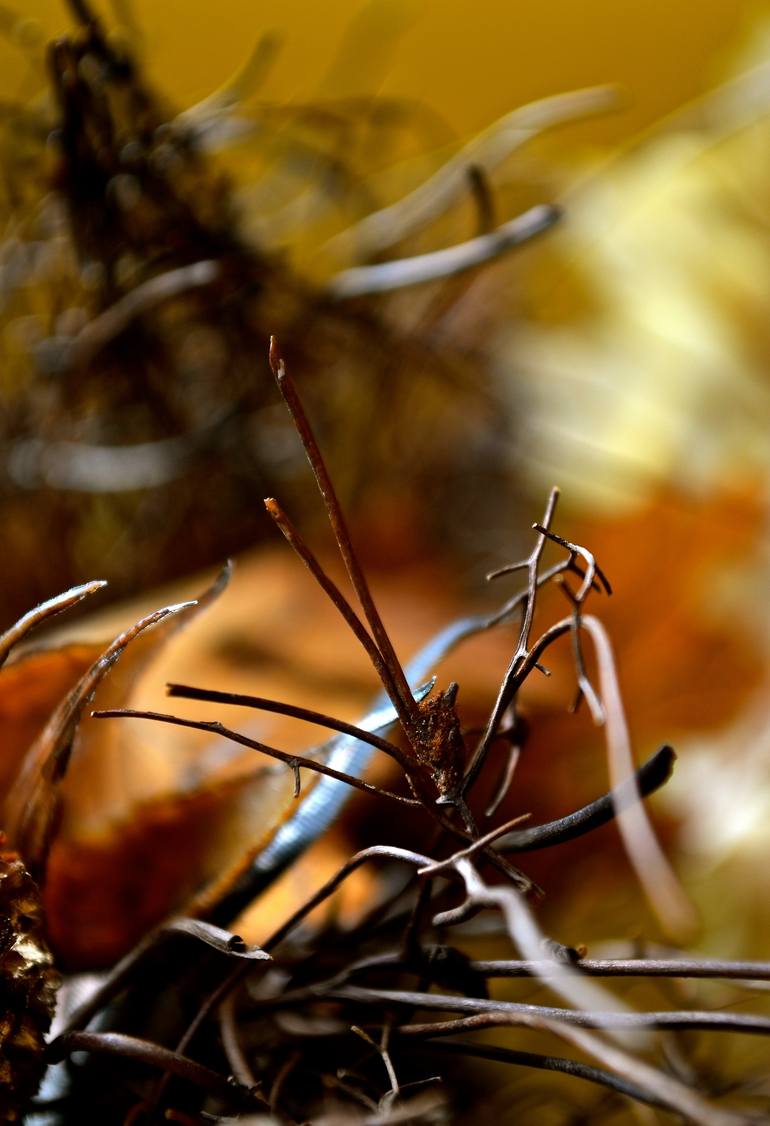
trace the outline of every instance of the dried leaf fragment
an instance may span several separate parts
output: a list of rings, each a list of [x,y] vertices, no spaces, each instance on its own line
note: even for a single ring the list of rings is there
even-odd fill
[[[24,1106],[36,1090],[44,1069],[44,1038],[54,1013],[56,994],[60,980],[43,935],[43,913],[39,890],[15,852],[0,852],[0,1122],[16,1122],[21,1120]]]

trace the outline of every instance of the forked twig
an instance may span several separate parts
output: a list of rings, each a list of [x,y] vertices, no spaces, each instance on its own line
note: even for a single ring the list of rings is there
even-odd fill
[[[542,526],[538,526],[538,537],[528,558],[510,568],[491,572],[490,577],[496,577],[511,570],[527,569],[527,587],[521,598],[524,609],[518,640],[503,681],[501,689],[484,733],[476,748],[466,769],[463,781],[463,793],[467,792],[477,778],[496,733],[503,714],[510,704],[513,694],[509,690],[512,680],[519,675],[530,654],[530,640],[536,605],[537,593],[540,586],[539,577],[539,567],[549,528],[555,512],[559,496],[559,488],[553,488],[549,496],[543,519]]]
[[[286,764],[295,773],[295,797],[299,797],[299,770],[304,769],[329,777],[354,788],[410,806],[422,806],[420,801],[384,789],[357,777],[335,769],[322,762],[299,755],[279,750],[227,727],[217,721],[200,721],[172,715],[139,709],[119,708],[92,712],[92,716],[97,719],[128,718],[147,720],[203,731],[218,735]],[[369,733],[362,732],[357,737],[369,742]]]

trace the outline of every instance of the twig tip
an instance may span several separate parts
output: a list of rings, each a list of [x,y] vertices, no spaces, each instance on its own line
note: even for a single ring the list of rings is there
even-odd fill
[[[269,363],[272,371],[277,380],[281,379],[285,373],[285,367],[276,335],[271,335],[269,345]]]

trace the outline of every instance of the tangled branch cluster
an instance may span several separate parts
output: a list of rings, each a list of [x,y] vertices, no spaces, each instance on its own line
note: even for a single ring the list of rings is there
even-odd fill
[[[685,922],[689,908],[647,819],[642,800],[666,782],[676,755],[666,745],[635,770],[609,641],[598,619],[584,611],[588,598],[611,590],[592,553],[552,531],[558,493],[552,491],[530,555],[489,577],[524,570],[527,584],[494,615],[463,618],[442,632],[402,668],[369,591],[326,468],[293,383],[273,341],[270,361],[318,483],[362,616],[329,577],[277,501],[265,502],[275,522],[354,632],[379,675],[387,698],[358,726],[289,703],[171,684],[170,695],[274,711],[331,728],[347,756],[287,754],[224,726],[157,713],[117,709],[94,714],[145,719],[214,731],[283,762],[295,773],[297,809],[290,822],[291,840],[268,873],[262,856],[212,908],[208,919],[175,919],[145,939],[73,1013],[48,1050],[51,1063],[86,1052],[92,1064],[70,1064],[69,1086],[51,1106],[89,1108],[120,1091],[126,1122],[236,1120],[240,1121],[397,1123],[455,1121],[458,1081],[447,1055],[562,1073],[598,1086],[616,1100],[631,1100],[706,1126],[730,1126],[765,1119],[762,1109],[742,1095],[725,1107],[662,1055],[662,1037],[674,1030],[768,1034],[770,1017],[720,1010],[634,1010],[596,978],[715,978],[770,981],[770,965],[677,957],[597,960],[544,936],[530,904],[540,890],[513,859],[522,854],[563,844],[615,819],[652,907],[671,930]],[[578,694],[606,734],[611,790],[557,821],[531,826],[493,820],[513,777],[523,729],[518,712],[520,691],[556,640],[571,636]],[[426,852],[376,842],[357,853],[260,946],[251,948],[225,929],[263,886],[329,823],[347,786],[366,791],[384,802],[416,808],[430,827]],[[465,637],[519,620],[517,641],[486,726],[478,739],[463,730],[456,706],[457,685],[437,692],[425,673]],[[361,865],[386,865],[379,898],[353,927],[307,921]],[[492,961],[472,959],[464,948],[471,920],[486,910],[497,914],[509,939],[511,958]],[[489,994],[494,978],[532,977],[552,993],[556,1005],[496,999]],[[372,748],[391,756],[403,772],[404,787],[388,791],[357,776]],[[533,625],[538,594],[546,584],[558,584],[568,600],[569,613],[536,637]],[[505,1028],[541,1033],[566,1043],[579,1059],[511,1046]],[[480,811],[474,788],[482,776],[495,779],[493,802]],[[583,650],[586,637],[594,644],[599,684],[589,678]],[[543,550],[550,540],[566,553],[557,563],[542,569]],[[306,794],[301,790],[302,771],[319,776]],[[495,1043],[477,1034],[493,1031],[503,1038]],[[398,722],[401,740],[387,735]]]

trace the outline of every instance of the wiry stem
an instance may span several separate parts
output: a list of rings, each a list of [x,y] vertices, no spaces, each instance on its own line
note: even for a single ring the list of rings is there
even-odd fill
[[[351,605],[336,585],[327,574],[288,516],[274,498],[267,498],[264,503],[267,511],[291,546],[338,610],[368,655],[398,715],[407,730],[412,730],[412,711],[406,708],[391,669],[374,641]]]
[[[403,752],[398,746],[386,739],[362,728],[317,711],[299,706],[252,695],[205,689],[173,683],[167,685],[167,696],[252,708],[295,718],[352,736],[384,752],[401,765],[405,772],[409,772],[410,764]]]
[[[354,788],[410,806],[422,806],[422,802],[384,789],[328,766],[322,762],[285,752],[244,735],[216,721],[200,721],[158,712],[126,708],[92,712],[93,718],[101,719],[118,718],[134,718],[148,720],[204,731],[221,736],[284,763],[294,771],[297,780],[299,770],[304,769],[333,778]],[[295,797],[299,797],[299,790],[295,787]]]
[[[537,594],[540,585],[538,572],[541,558],[547,537],[547,531],[553,518],[559,496],[559,488],[553,488],[549,496],[542,524],[539,528],[537,540],[530,555],[524,563],[527,571],[527,587],[524,596],[524,613],[517,644],[503,682],[506,687],[521,671],[530,653],[529,644],[534,617]],[[473,784],[484,762],[502,716],[511,700],[510,692],[505,699],[501,690],[486,729],[467,767],[463,784],[463,793],[467,792]]]
[[[392,699],[395,707],[400,702],[399,710],[411,717],[412,722],[416,722],[417,714],[412,694],[400,663],[374,602],[366,579],[355,552],[341,507],[313,432],[293,382],[280,355],[276,338],[271,336],[269,359],[279,389],[289,410],[302,443],[322,497],[345,566],[391,680],[395,685],[396,698]]]
[[[92,1053],[105,1054],[139,1062],[175,1075],[204,1089],[212,1095],[231,1103],[248,1105],[256,1101],[252,1092],[238,1083],[179,1053],[136,1037],[114,1032],[72,1032],[56,1041],[57,1054],[53,1058],[62,1058],[65,1052],[86,1051]]]

